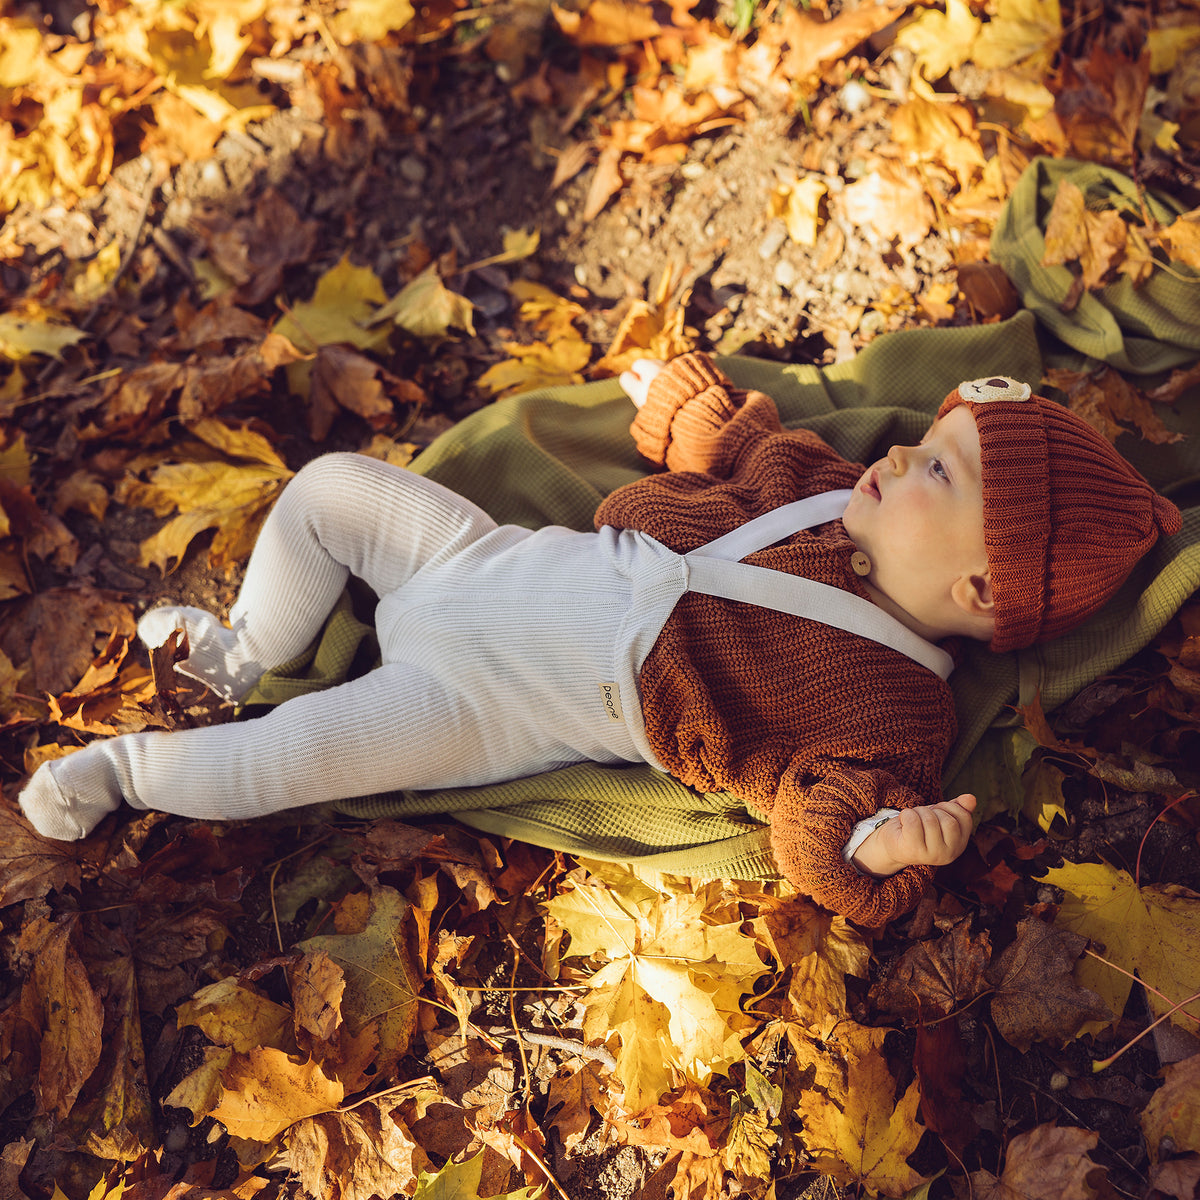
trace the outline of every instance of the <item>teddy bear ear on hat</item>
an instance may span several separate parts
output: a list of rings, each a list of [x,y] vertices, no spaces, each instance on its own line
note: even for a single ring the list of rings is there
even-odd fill
[[[1030,386],[1006,376],[991,376],[961,383],[956,391],[963,400],[972,403],[986,403],[992,401],[1021,401],[1028,400],[1032,394]]]

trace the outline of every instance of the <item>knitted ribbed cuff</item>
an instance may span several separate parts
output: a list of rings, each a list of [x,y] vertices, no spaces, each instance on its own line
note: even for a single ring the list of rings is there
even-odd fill
[[[933,874],[929,867],[907,867],[882,881],[866,877],[843,859],[842,852],[858,821],[868,818],[882,807],[906,808],[922,802],[922,797],[899,785],[886,771],[846,770],[825,779],[801,793],[780,793],[771,816],[772,846],[780,871],[814,900],[858,924],[874,928],[887,924],[915,907]]]
[[[730,381],[705,354],[695,352],[674,359],[651,383],[645,405],[640,409],[630,428],[639,452],[658,466],[666,465],[668,449],[675,435],[674,427],[676,418],[684,407],[711,388],[722,390],[732,387]],[[725,396],[713,396],[712,415],[706,419],[702,414],[695,414],[709,429],[719,428],[734,411]]]

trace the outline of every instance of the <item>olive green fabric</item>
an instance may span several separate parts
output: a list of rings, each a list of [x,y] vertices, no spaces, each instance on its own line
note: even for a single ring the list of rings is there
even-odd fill
[[[1078,365],[1082,353],[1138,373],[1174,365],[1200,353],[1200,287],[1178,294],[1173,284],[1132,296],[1117,284],[1079,305],[1077,321],[1063,320],[1053,296],[1070,284],[1039,265],[1043,245],[1031,228],[1043,220],[1061,173],[1057,164],[1038,161],[1023,177],[997,230],[998,246],[1029,307],[1006,322],[979,327],[904,331],[880,337],[850,361],[822,369],[737,357],[718,360],[737,385],[762,389],[776,399],[784,424],[812,428],[849,459],[867,461],[893,443],[919,437],[944,395],[963,380],[1000,372],[1038,386],[1047,360]],[[775,871],[763,820],[727,794],[700,795],[648,767],[612,768],[586,764],[490,787],[372,797],[338,802],[339,812],[364,817],[451,814],[477,829],[583,855],[700,877],[768,878]],[[545,389],[499,401],[459,423],[414,460],[413,468],[475,501],[501,523],[591,528],[593,513],[603,496],[646,472],[627,432],[632,410],[615,380],[573,387]],[[1148,446],[1126,436],[1119,448],[1185,511],[1183,531],[1156,546],[1105,610],[1072,634],[1048,645],[1001,657],[969,644],[951,680],[961,729],[944,774],[948,787],[961,791],[980,762],[994,772],[994,748],[973,753],[991,727],[1013,722],[1012,705],[1039,695],[1047,711],[1145,646],[1200,583],[1200,436],[1169,446]],[[247,703],[277,703],[300,691],[338,683],[369,660],[374,648],[368,613],[346,596],[310,653],[266,675]],[[1088,196],[1129,194],[1123,177],[1097,167],[1073,164]],[[1200,403],[1196,390],[1166,417],[1173,427],[1200,435]]]
[[[1124,174],[1093,163],[1039,156],[1023,172],[993,231],[990,256],[1008,273],[1026,309],[1033,312],[1044,329],[1080,355],[1133,375],[1154,374],[1192,362],[1200,353],[1200,281],[1194,273],[1173,263],[1171,270],[1155,270],[1148,281],[1136,287],[1124,273],[1098,291],[1084,293],[1068,312],[1061,307],[1076,278],[1068,266],[1042,266],[1046,221],[1061,182],[1068,181],[1081,189],[1088,210],[1112,209],[1142,223],[1144,212],[1160,225],[1170,225],[1185,207],[1167,196],[1140,188]]]

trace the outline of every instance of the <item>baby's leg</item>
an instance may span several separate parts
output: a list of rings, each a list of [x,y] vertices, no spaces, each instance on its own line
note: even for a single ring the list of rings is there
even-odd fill
[[[18,799],[27,816],[42,835],[70,841],[84,836],[125,798],[135,808],[152,808],[201,819],[245,819],[298,806],[404,788],[472,786],[540,771],[563,762],[562,746],[536,732],[506,738],[487,733],[480,721],[495,721],[495,714],[480,713],[436,680],[405,664],[387,664],[341,687],[291,699],[261,718],[185,731],[132,734],[96,742],[72,755],[41,765]]]
[[[174,627],[187,628],[191,655],[181,670],[229,700],[240,700],[265,670],[289,660],[307,647],[319,631],[352,572],[382,596],[400,586],[425,564],[451,557],[497,525],[488,515],[469,501],[423,477],[356,453],[328,454],[309,463],[290,481],[267,519],[257,541],[227,629],[215,616],[194,608],[168,607],[149,610],[138,623],[139,636],[148,647],[161,645]]]

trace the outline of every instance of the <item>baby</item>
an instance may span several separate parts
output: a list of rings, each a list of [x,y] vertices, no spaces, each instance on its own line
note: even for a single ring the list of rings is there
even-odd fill
[[[174,733],[148,732],[104,740],[40,766],[19,796],[24,812],[45,837],[79,839],[122,803],[206,819],[243,819],[302,805],[387,791],[484,785],[577,763],[648,763],[703,791],[731,791],[769,822],[778,868],[815,899],[865,925],[880,925],[914,906],[935,867],[960,855],[970,834],[974,796],[940,800],[940,770],[956,731],[945,639],[973,637],[1005,652],[1062,634],[1100,607],[1160,534],[1178,531],[1180,514],[1083,421],[1007,377],[976,380],[951,392],[919,446],[895,447],[868,468],[846,462],[812,432],[784,430],[768,396],[736,389],[704,354],[689,354],[667,365],[643,359],[619,381],[639,408],[631,430],[641,452],[664,471],[618,489],[599,506],[595,532],[499,526],[473,504],[421,476],[351,453],[317,458],[291,480],[263,527],[227,626],[200,609],[162,607],[144,614],[138,633],[149,647],[186,628],[191,655],[180,669],[234,703],[268,670],[309,646],[352,573],[375,589],[382,664],[359,680],[284,702],[263,718]]]

